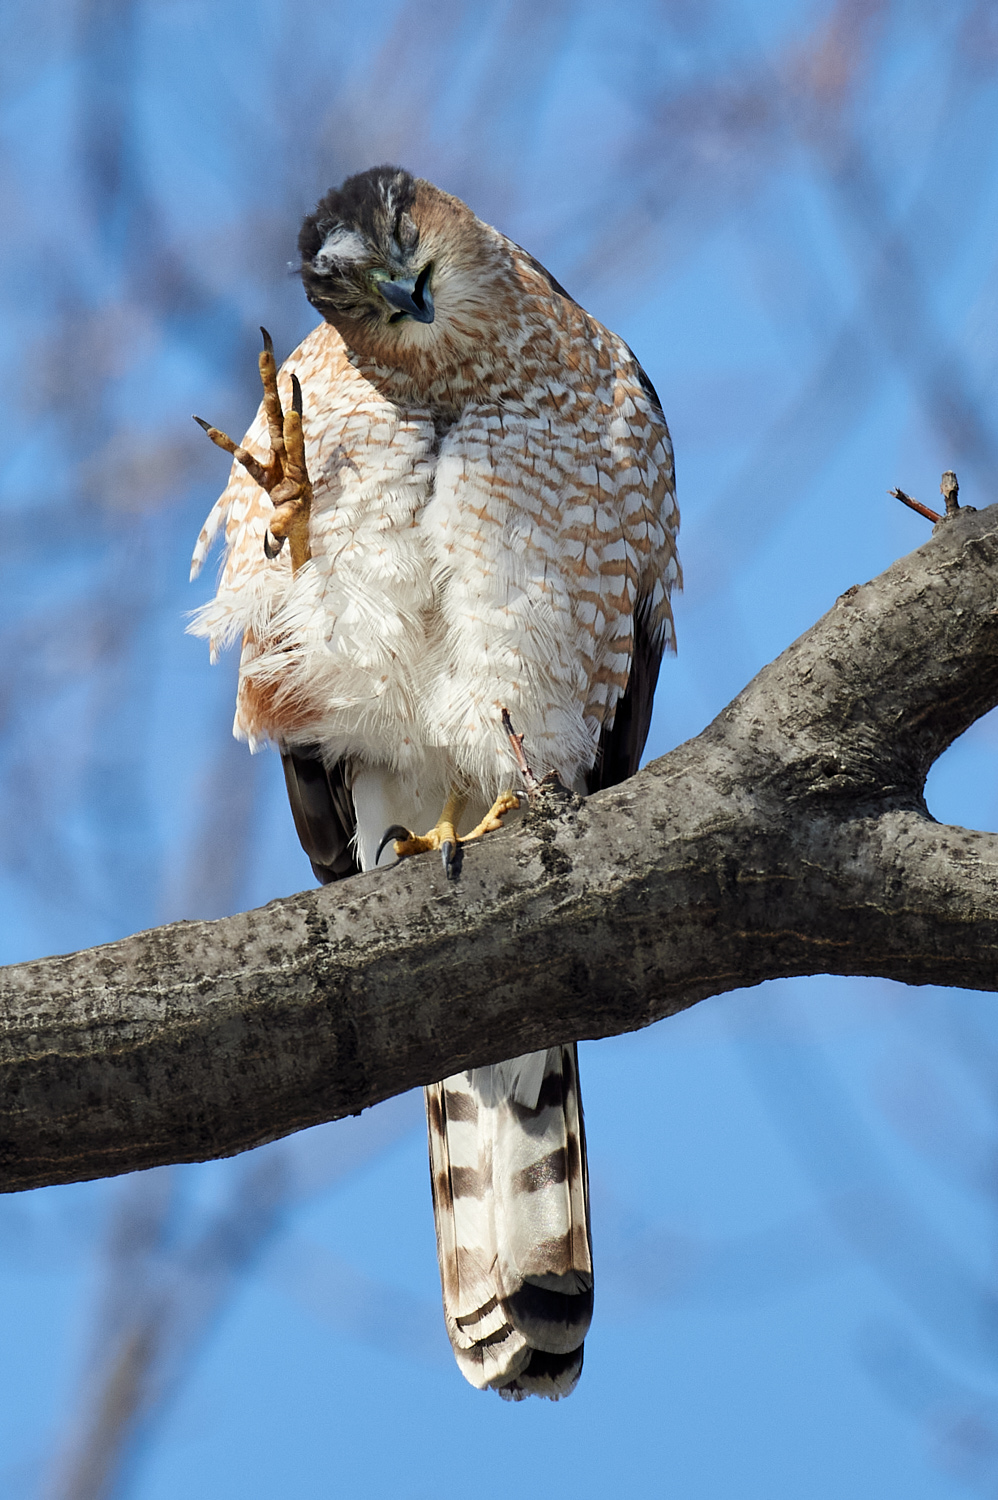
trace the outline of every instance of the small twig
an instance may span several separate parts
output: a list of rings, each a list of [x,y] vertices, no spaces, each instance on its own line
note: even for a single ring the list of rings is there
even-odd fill
[[[898,488],[893,488],[887,492],[895,498],[933,523],[937,523],[943,520],[943,516],[914,499]]]
[[[942,476],[940,490],[944,498],[947,516],[952,516],[960,510],[958,499],[959,487],[956,475],[953,471],[945,471]]]
[[[523,735],[515,732],[507,709],[503,707],[501,711],[501,721],[510,743],[529,796],[532,801],[541,788],[527,760],[523,750]]]

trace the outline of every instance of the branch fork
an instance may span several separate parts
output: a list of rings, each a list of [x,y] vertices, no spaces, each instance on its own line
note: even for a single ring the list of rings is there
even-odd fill
[[[959,487],[956,474],[952,471],[945,471],[942,476],[940,488],[945,504],[945,516],[918,501],[899,488],[893,488],[887,492],[914,511],[936,524],[959,513],[961,509],[958,500]],[[962,509],[973,510],[973,507],[962,507]]]

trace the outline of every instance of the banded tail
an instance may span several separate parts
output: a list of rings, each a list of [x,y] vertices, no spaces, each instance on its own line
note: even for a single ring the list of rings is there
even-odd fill
[[[504,1399],[519,1400],[532,1393],[556,1399],[573,1391],[582,1370],[583,1342],[593,1314],[593,1284],[585,1142],[575,1045],[560,1046],[454,1076],[425,1089],[433,1198],[446,1325],[461,1373],[477,1388],[495,1388]]]
[[[446,1325],[460,1370],[476,1388],[496,1388],[505,1399],[518,1400],[533,1393],[556,1399],[573,1391],[582,1369],[583,1342],[592,1317],[593,1289],[586,1154],[575,1045],[565,1045],[457,1075],[425,1089],[433,1198]],[[384,829],[397,822],[420,827],[426,814],[410,790],[381,768],[328,766],[319,750],[306,747],[282,753],[296,829],[317,876],[325,884],[360,868],[373,870]]]

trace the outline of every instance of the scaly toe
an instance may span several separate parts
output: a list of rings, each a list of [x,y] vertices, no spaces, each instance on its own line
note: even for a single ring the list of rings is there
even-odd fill
[[[480,823],[472,830],[464,836],[462,842],[480,839],[486,832],[497,831],[503,828],[502,818],[507,813],[520,807],[520,794],[512,791],[507,791],[499,796]]]

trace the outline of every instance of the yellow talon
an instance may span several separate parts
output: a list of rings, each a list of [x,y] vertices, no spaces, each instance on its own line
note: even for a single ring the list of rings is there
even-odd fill
[[[519,806],[519,798],[511,791],[502,793],[479,824],[466,835],[459,837],[456,830],[468,800],[467,794],[452,791],[436,825],[422,837],[396,825],[387,830],[377,851],[376,860],[390,840],[394,840],[394,851],[398,859],[407,858],[417,854],[439,850],[442,855],[445,874],[450,879],[456,873],[455,858],[461,845],[480,838],[486,833],[502,828],[502,815]]]

